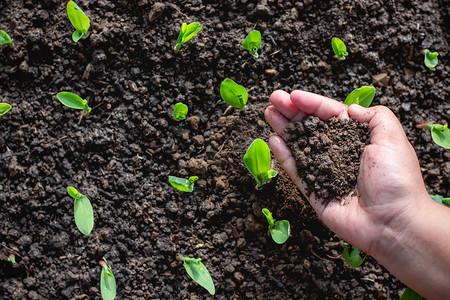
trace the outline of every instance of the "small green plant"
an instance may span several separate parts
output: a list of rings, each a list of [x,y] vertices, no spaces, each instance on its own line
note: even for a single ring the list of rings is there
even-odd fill
[[[331,42],[332,48],[337,58],[341,60],[345,60],[348,55],[348,53],[346,47],[346,46],[339,38],[333,37]]]
[[[180,102],[179,102],[174,105],[174,119],[177,121],[183,120],[185,119],[188,112],[188,106]]]
[[[437,56],[439,55],[438,52],[431,52],[427,49],[426,49],[422,52],[424,55],[424,64],[429,68],[434,68],[438,64],[438,60]]]
[[[10,254],[8,257],[8,261],[11,262],[12,265],[16,265],[17,264],[15,259],[15,255],[14,254]]]
[[[400,300],[421,300],[423,299],[422,296],[421,296],[413,290],[411,288],[407,287],[407,288],[404,292],[400,298]]]
[[[450,205],[450,197],[444,198],[443,196],[439,195],[435,195],[430,197],[436,202],[440,204],[445,204]]]
[[[247,36],[242,43],[242,46],[255,58],[259,58],[258,51],[261,45],[261,35],[260,31],[256,30],[252,30]]]
[[[357,104],[364,107],[369,107],[374,97],[375,93],[375,87],[363,86],[361,87],[356,89],[351,92],[347,97],[343,103],[349,106],[352,104]]]
[[[222,99],[228,104],[243,111],[248,109],[247,105],[248,98],[248,94],[245,88],[232,80],[228,78],[221,82],[220,90],[220,94]]]
[[[4,103],[0,103],[0,116],[3,116],[5,114],[12,108],[10,104]]]
[[[189,179],[186,179],[178,177],[173,176],[169,176],[169,182],[172,186],[181,191],[187,192],[191,192],[193,191],[194,183],[197,179],[198,181],[198,177],[196,176],[189,177]]]
[[[11,38],[5,31],[0,31],[0,45],[7,44],[8,44],[10,48],[13,48],[14,46],[13,40]]]
[[[424,128],[431,131],[431,135],[434,142],[440,146],[446,148],[446,149],[450,149],[450,129],[448,128],[448,124],[440,125],[442,124],[427,124]]]
[[[290,225],[289,221],[285,220],[280,220],[275,222],[270,211],[266,208],[263,208],[262,211],[266,218],[269,224],[269,231],[273,240],[278,244],[282,244],[286,242],[290,235]]]
[[[75,199],[74,204],[74,216],[76,225],[82,234],[89,236],[93,228],[94,222],[94,218],[92,206],[88,198],[84,195],[80,193],[73,187],[68,186],[67,189],[68,194]]]
[[[202,28],[200,24],[198,22],[194,22],[187,25],[186,23],[182,23],[180,30],[179,37],[178,35],[176,46],[175,44],[174,51],[176,53],[178,53],[182,45],[187,42],[199,32],[200,32]]]
[[[116,296],[116,283],[115,278],[109,266],[104,261],[100,261],[100,264],[102,267],[100,284],[101,290],[101,295],[103,300],[114,300]]]
[[[346,247],[343,251],[342,256],[344,259],[352,268],[356,268],[360,266],[364,261],[366,257],[367,256],[363,257],[359,254],[361,254],[361,250],[354,246],[348,244],[348,243],[341,241],[341,244]]]
[[[207,290],[211,295],[215,295],[215,287],[210,274],[202,262],[200,258],[196,258],[184,257],[180,255],[177,255],[177,260],[183,261],[183,265],[187,272],[190,277],[201,286]]]
[[[76,109],[80,109],[84,110],[85,115],[88,116],[90,113],[92,109],[88,106],[87,101],[88,100],[83,99],[79,96],[73,93],[69,92],[61,92],[57,94],[57,97],[62,104],[68,107]]]
[[[265,183],[271,178],[275,177],[278,173],[274,170],[270,170],[270,150],[267,144],[263,140],[259,139],[255,139],[250,146],[247,151],[243,158],[245,164],[247,168],[253,176],[257,182],[257,187],[261,187]]]
[[[70,21],[76,30],[72,35],[72,38],[74,42],[78,42],[81,38],[85,39],[90,26],[90,21],[88,17],[87,16],[76,3],[71,0],[71,1],[68,2],[67,7],[67,14],[69,18]]]

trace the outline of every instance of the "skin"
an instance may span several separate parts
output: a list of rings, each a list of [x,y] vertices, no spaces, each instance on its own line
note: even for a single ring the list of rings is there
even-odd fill
[[[275,91],[270,98],[272,105],[265,110],[266,119],[277,134],[269,139],[271,149],[283,168],[309,201],[323,222],[327,226],[341,238],[372,256],[376,259],[401,281],[428,299],[444,299],[450,295],[450,285],[447,281],[450,277],[450,209],[433,201],[426,190],[415,151],[409,142],[399,121],[389,109],[383,106],[365,108],[355,104],[350,106],[322,96],[302,91],[294,91],[290,94],[283,91]],[[308,196],[305,192],[306,184],[297,176],[296,166],[290,150],[284,140],[284,129],[290,121],[300,121],[308,115],[314,115],[325,121],[333,117],[344,119],[351,117],[361,123],[369,123],[370,144],[366,146],[361,157],[360,169],[356,191],[351,197],[334,201],[324,201],[315,197],[314,193]]]

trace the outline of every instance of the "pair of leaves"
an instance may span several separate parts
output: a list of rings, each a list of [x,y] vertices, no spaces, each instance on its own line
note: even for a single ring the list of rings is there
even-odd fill
[[[8,112],[11,108],[11,105],[6,103],[0,103],[0,116],[2,116]]]
[[[198,22],[194,22],[187,25],[187,23],[182,23],[176,45],[175,44],[174,51],[176,53],[178,53],[182,45],[188,41],[193,37],[199,32],[202,30],[201,26]]]
[[[444,198],[443,196],[439,195],[435,195],[430,197],[436,202],[440,204],[445,204],[450,205],[450,197]]]
[[[275,177],[278,173],[274,170],[270,170],[270,150],[267,144],[263,140],[259,139],[255,139],[250,146],[247,151],[243,158],[245,164],[247,168],[254,177],[257,182],[257,187],[261,186],[271,178]]]
[[[101,280],[100,282],[102,299],[105,300],[114,300],[116,296],[116,283],[115,278],[111,270],[107,265],[106,263],[103,263],[101,275]]]
[[[196,176],[189,177],[189,179],[186,179],[178,177],[173,176],[169,176],[169,182],[172,186],[181,191],[187,192],[191,192],[193,191],[194,183],[197,179],[198,181],[198,177]]]
[[[185,119],[188,112],[188,106],[180,102],[179,102],[174,105],[174,119],[177,121],[183,120]]]
[[[438,52],[432,52],[427,49],[426,48],[423,52],[424,56],[424,64],[429,68],[434,68],[438,64],[438,60],[437,56],[439,55]]]
[[[362,257],[360,254],[361,250],[353,246],[349,246],[344,249],[342,257],[344,258],[344,259],[352,268],[356,268],[360,266],[364,261],[366,257]]]
[[[88,106],[87,101],[88,100],[83,99],[79,96],[73,93],[69,92],[61,92],[57,94],[57,97],[62,104],[68,107],[76,109],[83,109],[86,115],[89,115],[92,109]]]
[[[245,88],[232,80],[228,78],[221,82],[220,90],[220,94],[222,99],[228,104],[243,111],[248,109],[247,105],[248,98],[248,94]]]
[[[271,212],[267,209],[265,207],[262,211],[266,218],[269,224],[269,231],[273,240],[278,244],[282,244],[286,242],[290,235],[290,225],[289,221],[285,220],[275,221],[272,216]]]
[[[88,17],[87,16],[76,3],[71,0],[71,1],[68,2],[67,7],[67,14],[68,16],[70,21],[76,30],[72,35],[72,38],[74,42],[78,42],[80,38],[85,38],[89,29],[90,25],[90,21]]]
[[[252,30],[247,36],[242,43],[242,45],[253,57],[257,58],[259,57],[258,52],[259,49],[261,45],[261,35],[260,31],[256,30]]]
[[[345,60],[348,55],[348,53],[345,44],[339,38],[333,37],[332,40],[331,45],[332,43],[332,48],[337,58],[341,60]]]
[[[363,86],[359,88],[352,91],[347,97],[343,103],[349,106],[352,104],[357,104],[364,107],[369,107],[374,97],[375,93],[375,87]]]
[[[9,44],[12,48],[13,44],[13,41],[9,35],[4,31],[0,31],[0,45],[7,44]]]
[[[200,258],[194,259],[196,258],[184,257],[181,256],[180,258],[183,262],[183,265],[187,272],[190,277],[201,286],[207,290],[211,295],[215,295],[215,287],[210,274],[202,262]]]
[[[68,186],[67,189],[68,194],[75,199],[74,204],[74,216],[76,225],[80,232],[87,236],[89,236],[93,228],[94,222],[94,218],[92,206],[88,198],[84,195],[80,193],[73,187]]]
[[[449,129],[447,124],[443,125],[439,124],[428,124],[425,128],[431,131],[432,138],[435,143],[442,147],[447,148],[445,149],[450,149],[450,129]]]

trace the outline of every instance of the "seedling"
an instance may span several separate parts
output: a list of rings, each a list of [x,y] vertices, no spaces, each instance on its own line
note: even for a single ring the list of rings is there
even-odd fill
[[[202,30],[201,26],[198,22],[194,22],[188,25],[184,22],[181,26],[179,35],[177,39],[177,42],[174,48],[174,53],[178,53],[182,45],[188,41],[193,37],[199,32]]]
[[[6,103],[0,103],[0,116],[2,116],[8,112],[11,108],[11,105]]]
[[[174,119],[177,121],[183,120],[185,119],[188,112],[188,106],[180,102],[179,102],[174,105]]]
[[[17,264],[15,259],[15,255],[14,254],[10,254],[8,257],[8,261],[12,263],[12,265],[16,265]]]
[[[270,169],[270,149],[264,141],[260,139],[255,139],[250,146],[247,151],[243,158],[244,162],[246,166],[257,182],[257,187],[261,187],[265,183],[271,178],[275,177],[277,175],[277,171]]]
[[[258,58],[259,56],[257,51],[258,51],[261,45],[261,35],[260,31],[256,30],[252,30],[247,36],[242,43],[242,45],[254,58]]]
[[[193,191],[194,183],[197,179],[198,181],[198,177],[196,176],[189,177],[189,179],[186,179],[178,177],[173,176],[169,176],[169,182],[172,186],[181,191],[187,192],[191,192]]]
[[[439,195],[435,195],[430,197],[436,202],[440,204],[445,204],[450,205],[450,197],[444,198],[443,196]]]
[[[434,68],[438,64],[438,60],[437,56],[439,55],[438,52],[431,52],[427,49],[426,49],[422,52],[424,55],[424,64],[429,68]]]
[[[69,1],[67,5],[67,14],[71,23],[75,27],[76,31],[72,34],[72,38],[74,42],[78,42],[81,38],[85,39],[90,26],[90,21],[88,17],[75,2],[71,1]]]
[[[331,42],[332,48],[337,58],[341,60],[345,60],[348,55],[348,53],[346,47],[346,46],[339,38],[333,37]]]
[[[57,94],[57,97],[62,104],[68,107],[76,109],[80,109],[84,110],[85,115],[88,116],[90,113],[92,109],[88,106],[87,101],[88,100],[83,99],[79,96],[73,93],[69,92],[61,92]]]
[[[269,224],[269,231],[273,240],[278,244],[282,244],[286,242],[290,235],[290,224],[288,220],[284,220],[276,221],[273,218],[271,213],[267,208],[263,208],[262,211],[266,218]]]
[[[183,265],[187,272],[190,277],[201,286],[207,290],[211,295],[215,295],[215,287],[210,274],[202,262],[200,258],[196,258],[184,257],[178,254],[177,259],[183,261]]]
[[[248,94],[245,88],[232,80],[228,78],[221,82],[220,90],[220,94],[222,99],[228,104],[243,111],[248,109],[247,105],[248,98]]]
[[[426,124],[424,128],[431,131],[431,135],[434,142],[440,146],[446,148],[446,149],[450,149],[450,129],[448,128],[448,124],[440,125],[442,124]]]
[[[407,287],[407,288],[404,292],[400,298],[400,300],[421,300],[423,299],[422,296],[421,296],[413,290],[411,288]]]
[[[363,86],[359,88],[352,91],[347,97],[343,103],[349,106],[352,104],[357,104],[364,107],[369,107],[374,97],[375,93],[375,87]]]
[[[101,278],[100,282],[101,290],[101,295],[103,300],[114,300],[116,296],[116,283],[115,278],[109,266],[104,261],[100,261],[100,265],[102,266]]]
[[[75,221],[76,225],[80,231],[82,233],[87,236],[91,233],[94,223],[94,218],[92,206],[88,198],[84,195],[80,193],[73,187],[68,186],[67,189],[68,194],[75,199],[74,204],[74,213]]]
[[[14,46],[13,40],[11,38],[5,31],[0,31],[0,45],[7,44],[8,44],[10,48],[13,48]]]
[[[342,256],[347,263],[353,268],[356,268],[360,266],[364,261],[366,257],[367,256],[363,257],[360,255],[361,251],[361,250],[345,242],[341,241],[342,245],[346,246],[342,254]]]

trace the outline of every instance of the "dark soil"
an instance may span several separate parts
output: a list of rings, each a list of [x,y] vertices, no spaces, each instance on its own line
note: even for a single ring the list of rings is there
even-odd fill
[[[341,100],[358,86],[375,84],[377,89],[373,105],[386,104],[398,116],[418,154],[427,188],[431,194],[449,195],[450,153],[432,142],[429,132],[415,128],[416,124],[431,120],[442,123],[450,119],[449,98],[448,30],[449,8],[448,1],[343,0],[339,1],[264,1],[242,0],[220,1],[166,1],[148,18],[154,2],[147,0],[81,0],[75,1],[92,20],[87,39],[74,43],[71,38],[73,30],[66,15],[65,1],[47,0],[0,0],[0,29],[8,32],[15,42],[14,50],[4,45],[0,50],[0,99],[12,105],[12,110],[0,118],[0,183],[4,188],[0,195],[0,299],[100,299],[100,261],[104,256],[116,276],[119,299],[213,299],[188,277],[176,255],[199,257],[209,270],[216,285],[216,299],[382,299],[397,298],[405,287],[370,257],[360,268],[353,270],[340,259],[330,259],[342,251],[338,238],[319,221],[310,207],[279,167],[273,167],[281,172],[260,190],[255,190],[256,183],[245,167],[242,158],[254,138],[267,140],[272,131],[264,119],[264,110],[269,104],[269,95],[276,89],[292,90],[299,88]],[[89,239],[78,232],[73,217],[73,200],[65,190],[71,184],[92,201],[96,223]],[[220,82],[229,77],[249,90],[249,111],[228,110],[219,93]],[[275,244],[267,234],[267,223],[261,209],[266,206],[277,219],[289,219],[293,236],[282,246]],[[55,97],[60,90],[74,92],[87,99],[93,108],[90,116],[79,121],[80,112],[63,107]],[[181,23],[199,21],[204,28],[174,56],[173,49]],[[256,61],[239,44],[253,28],[262,31],[263,43]],[[184,193],[170,187],[168,175],[181,177],[200,176],[192,193]],[[342,62],[333,57],[330,41],[333,36],[340,37],[347,45],[350,57]],[[439,52],[439,64],[433,71],[425,67],[420,51],[425,48]],[[178,122],[172,120],[172,107],[179,101],[189,106],[188,120]],[[15,253],[18,264],[14,268],[6,259],[10,253]]]
[[[359,172],[360,161],[360,157],[366,144],[368,144],[370,137],[367,124],[359,124],[354,119],[346,120],[340,120],[336,118],[331,118],[327,123],[316,117],[310,116],[300,122],[290,123],[285,130],[287,137],[287,144],[292,151],[297,167],[298,174],[303,181],[307,183],[308,189],[306,192],[310,195],[313,190],[316,196],[325,201],[329,201],[334,199],[338,199],[355,189]]]

